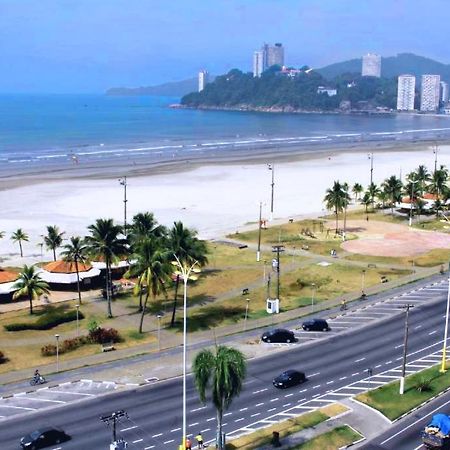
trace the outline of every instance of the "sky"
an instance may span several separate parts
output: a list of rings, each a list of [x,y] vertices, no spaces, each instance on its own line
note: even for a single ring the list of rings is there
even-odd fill
[[[297,66],[320,67],[373,52],[386,56],[408,51],[450,64],[450,48],[448,44],[449,0],[0,0],[0,93],[32,93],[89,93],[102,92],[113,86],[144,86],[194,77],[201,68],[217,75],[236,67],[246,71],[251,69],[253,52],[264,43],[282,42],[285,48],[286,64]]]

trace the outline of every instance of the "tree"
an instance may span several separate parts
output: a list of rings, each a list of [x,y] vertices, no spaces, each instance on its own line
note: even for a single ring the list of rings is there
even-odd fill
[[[234,398],[240,395],[246,375],[246,363],[244,355],[238,350],[224,346],[217,346],[214,354],[211,350],[205,349],[200,351],[195,358],[193,364],[193,370],[195,383],[199,394],[200,400],[205,403],[207,390],[211,388],[211,400],[216,409],[217,415],[217,449],[224,450],[222,435],[223,414],[230,406]]]
[[[29,236],[20,228],[13,232],[11,238],[12,242],[16,242],[19,244],[20,252],[21,257],[23,257],[23,253],[22,242],[28,242],[29,240]]]
[[[416,202],[416,206],[418,218],[418,222],[420,222],[420,217],[423,211],[426,204],[426,202],[420,198],[417,198]]]
[[[369,192],[365,192],[362,199],[361,198],[361,202],[365,207],[366,217],[368,221],[368,207],[372,202],[371,197]]]
[[[448,170],[441,164],[440,168],[433,173],[430,184],[428,188],[429,192],[435,194],[439,200],[443,191],[446,187],[446,185],[448,178]]]
[[[351,198],[349,194],[349,187],[348,183],[343,183],[342,188],[344,193],[343,200],[344,216],[343,237],[344,241],[346,238],[346,231],[347,213],[347,209],[351,201]]]
[[[24,296],[28,297],[30,309],[30,314],[33,314],[33,300],[37,299],[40,295],[49,293],[49,285],[45,281],[41,279],[40,275],[36,271],[35,266],[30,266],[24,265],[18,279],[13,286],[14,289],[17,289],[13,296],[14,299]]]
[[[152,236],[159,237],[163,237],[167,234],[167,230],[163,225],[159,225],[154,217],[153,213],[149,212],[145,212],[143,213],[139,213],[133,216],[132,222],[129,227],[129,231],[128,235],[131,246],[139,244],[142,240]]]
[[[84,241],[80,237],[76,236],[77,237],[72,236],[69,243],[64,246],[61,255],[64,261],[75,264],[76,273],[77,277],[77,287],[79,302],[81,305],[81,294],[79,274],[79,263],[83,264],[87,264],[87,247]]]
[[[386,203],[389,199],[389,197],[388,193],[384,190],[379,190],[377,197],[377,200],[381,202],[382,206],[382,209],[384,209],[386,205]]]
[[[326,208],[329,210],[334,210],[336,225],[335,232],[338,233],[338,215],[343,209],[345,205],[345,200],[347,195],[339,181],[334,181],[333,187],[326,190],[326,194],[324,198],[324,202],[326,203]]]
[[[388,196],[390,200],[391,208],[391,215],[394,211],[394,207],[395,203],[401,201],[402,184],[401,180],[394,175],[388,178],[384,181],[382,186],[384,190]]]
[[[357,183],[355,183],[352,188],[352,191],[355,195],[355,203],[360,197],[360,195],[363,191],[364,190],[361,184]]]
[[[56,261],[56,249],[62,245],[64,232],[60,232],[59,228],[55,225],[56,226],[47,226],[47,235],[43,236],[44,242],[48,250],[52,250],[53,254],[54,261]]]
[[[375,183],[372,182],[369,186],[368,185],[367,191],[369,194],[371,199],[372,209],[372,210],[376,209],[374,207],[374,200],[378,195],[380,191],[380,190]]]
[[[4,231],[0,231],[0,239],[4,238],[5,234],[5,232]]]
[[[128,253],[127,240],[120,237],[122,230],[122,226],[114,224],[113,219],[97,219],[95,223],[87,227],[91,234],[85,238],[88,254],[94,258],[99,258],[105,263],[106,269],[105,275],[108,317],[112,319],[112,309],[111,305],[112,289],[111,266],[112,264]]]
[[[407,182],[404,186],[404,193],[409,197],[411,206],[411,213],[414,208],[418,198],[420,197],[419,184],[414,171],[407,176]]]
[[[207,256],[207,245],[196,237],[196,231],[185,228],[182,222],[178,221],[179,222],[174,222],[173,227],[170,229],[168,238],[169,242],[169,251],[178,258],[181,264],[186,265],[191,265],[196,261],[199,267],[202,267],[206,265],[208,261]],[[171,322],[171,327],[173,327],[175,323],[175,319],[177,304],[177,298],[180,280],[180,275],[177,274],[175,282],[175,289],[173,307]]]
[[[418,187],[420,194],[421,197],[423,197],[426,185],[431,179],[430,175],[427,169],[424,165],[421,165],[416,169],[415,174],[415,179],[416,179],[418,183]]]
[[[143,333],[143,323],[150,292],[155,300],[160,293],[166,295],[166,286],[171,280],[171,275],[173,271],[173,267],[171,263],[170,253],[164,245],[162,238],[152,237],[143,240],[136,250],[133,256],[136,261],[130,269],[128,273],[137,275],[138,281],[137,287],[141,293],[145,289],[146,293],[141,315],[139,327],[139,333]]]

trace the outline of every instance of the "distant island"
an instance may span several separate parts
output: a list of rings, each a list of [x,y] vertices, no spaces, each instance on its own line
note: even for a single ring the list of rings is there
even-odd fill
[[[148,86],[132,88],[124,87],[118,87],[112,88],[106,91],[106,95],[117,96],[166,96],[181,97],[184,95],[197,89],[198,83],[197,78],[190,78],[192,79],[180,80],[182,81],[169,82],[153,86]]]

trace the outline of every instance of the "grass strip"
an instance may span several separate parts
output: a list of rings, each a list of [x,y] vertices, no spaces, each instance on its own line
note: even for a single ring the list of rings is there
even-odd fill
[[[399,381],[393,382],[371,391],[356,396],[357,400],[370,406],[378,410],[391,420],[394,420],[418,406],[425,401],[430,399],[446,389],[450,386],[450,372],[441,373],[438,365],[406,377],[405,383],[405,391],[403,395],[399,395]],[[417,389],[421,384],[427,387],[421,391]]]
[[[348,426],[340,426],[311,440],[290,449],[291,450],[337,450],[342,447],[353,443],[362,438],[363,437]]]

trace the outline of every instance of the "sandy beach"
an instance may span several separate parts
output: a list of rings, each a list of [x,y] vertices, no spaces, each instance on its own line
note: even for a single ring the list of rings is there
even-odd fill
[[[263,161],[275,163],[274,218],[282,218],[310,216],[324,213],[323,196],[335,179],[353,185],[356,181],[366,187],[370,181],[370,163],[367,151],[374,151],[374,183],[380,183],[389,175],[403,176],[423,163],[431,171],[434,167],[434,156],[431,145],[423,144],[419,146],[402,146],[399,152],[395,148],[379,150],[367,148],[321,152],[316,154],[281,156],[274,155],[235,161],[231,160],[214,164],[208,161],[151,170],[127,170],[128,180],[128,218],[141,211],[152,211],[159,222],[169,226],[175,221],[180,220],[190,227],[197,229],[200,237],[210,239],[238,230],[246,224],[258,221],[259,201],[263,201],[263,218],[270,218],[271,173]],[[122,168],[118,167],[113,170],[82,171],[76,168],[55,174],[41,173],[27,176],[3,178],[0,199],[2,210],[0,229],[6,232],[5,238],[0,240],[0,256],[4,259],[2,266],[42,260],[40,246],[46,225],[57,225],[69,235],[85,235],[87,226],[100,217],[111,217],[123,223],[123,190],[117,179]],[[17,246],[10,240],[10,233],[20,227],[30,235],[30,241],[24,244],[25,259],[19,258]],[[439,147],[438,164],[450,165],[450,144]],[[50,254],[44,250],[43,259],[50,259]]]

